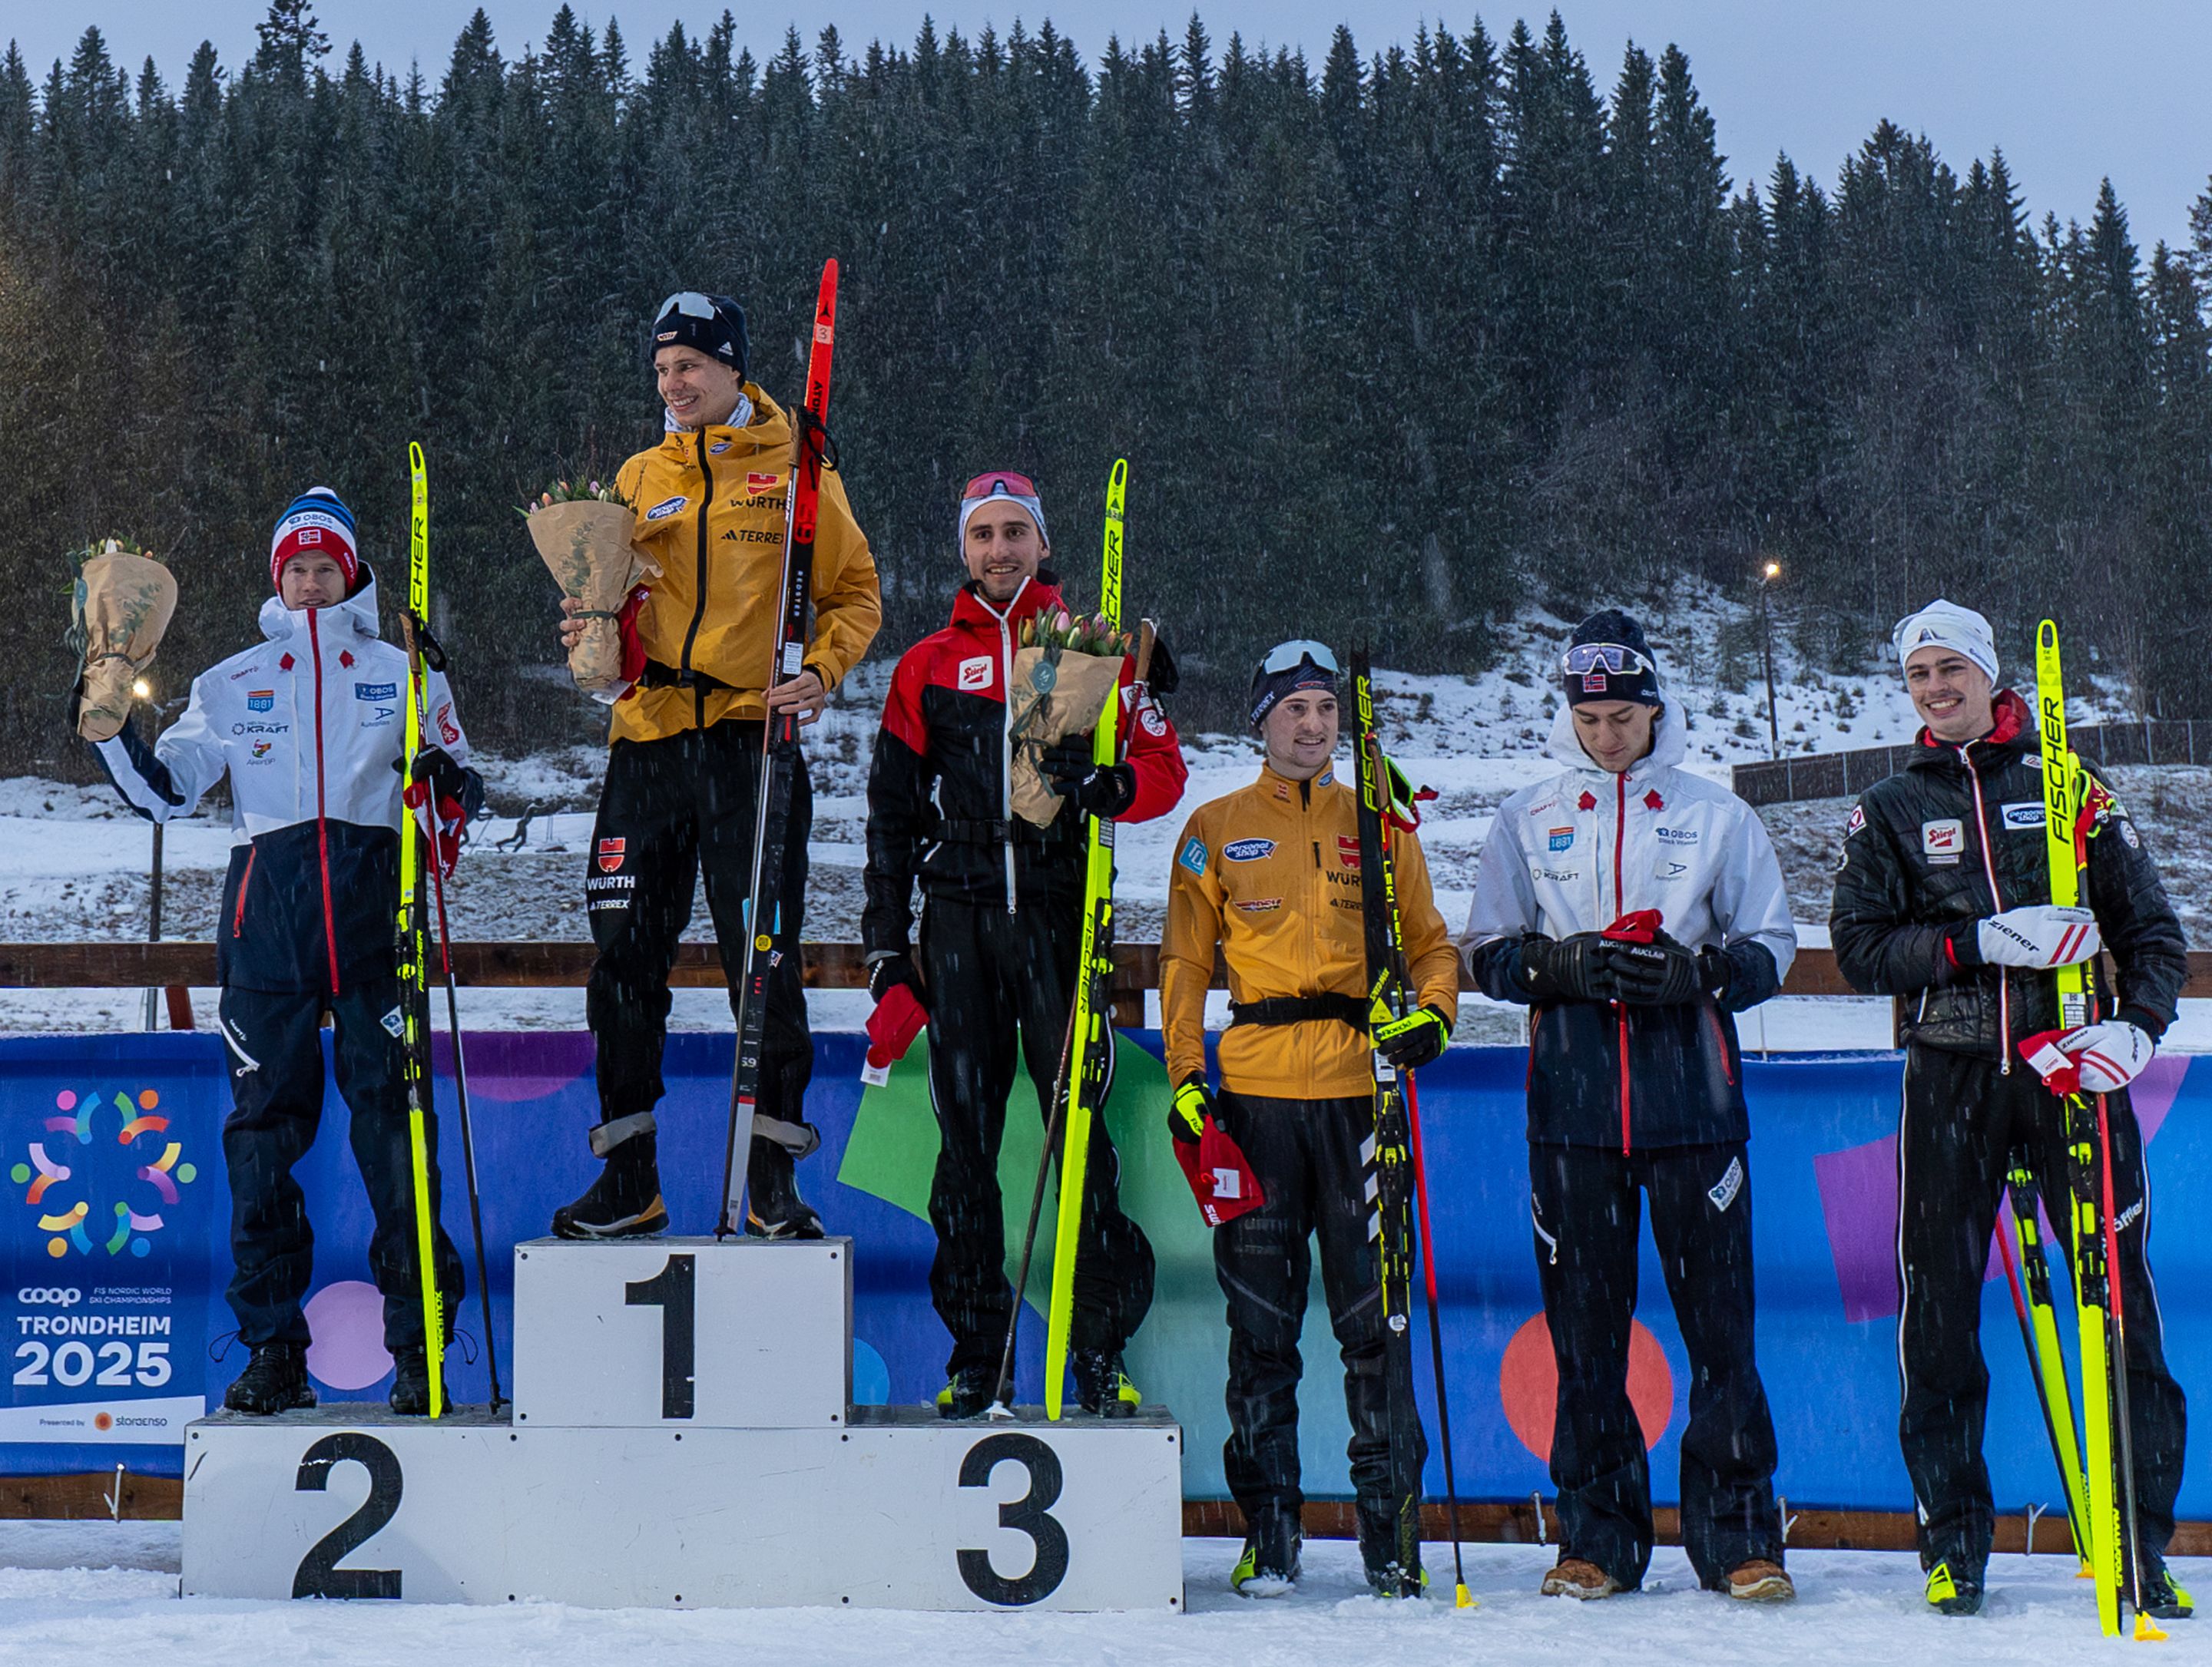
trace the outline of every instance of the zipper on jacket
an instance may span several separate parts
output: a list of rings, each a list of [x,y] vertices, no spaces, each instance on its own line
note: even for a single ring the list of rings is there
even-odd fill
[[[241,937],[247,890],[258,852],[258,846],[249,844],[248,861],[243,871],[234,908],[233,927],[234,938]]]
[[[1625,1157],[1632,1153],[1631,1118],[1632,1098],[1629,1063],[1630,1030],[1627,1005],[1617,1000],[1613,1003],[1617,1021],[1622,1152]],[[1626,832],[1626,792],[1629,773],[1624,770],[1616,776],[1617,793],[1616,837],[1613,856],[1613,919],[1618,920],[1624,912],[1622,868]]]
[[[1729,1063],[1725,1034],[1717,1008],[1708,1003],[1702,1009],[1715,1037],[1725,1082],[1733,1088],[1736,1081],[1734,1069]]]
[[[2001,913],[2005,910],[1995,871],[1981,785],[1966,744],[1957,749],[1968,775],[1975,806],[1978,841],[1980,845],[1994,908]],[[1996,968],[1999,984],[2000,1027],[1999,1051],[2002,1075],[2010,1075],[2012,1055],[2009,1034],[2008,1000],[2008,974],[2002,963]]]
[[[703,480],[702,500],[697,516],[696,595],[694,611],[687,630],[680,655],[678,672],[688,679],[691,673],[694,647],[706,610],[708,587],[709,513],[714,499],[714,482],[708,458],[704,427],[696,433],[697,459]],[[696,724],[699,729],[706,728],[706,691],[703,685],[694,684]]]
[[[1013,657],[1008,615],[1030,581],[1026,580],[1003,611],[994,610],[1001,640],[1002,679],[1002,722],[1001,811],[1004,838],[1006,910],[1011,917],[1017,912],[1017,892],[1011,781],[1012,756],[1012,711]]]
[[[318,846],[331,993],[334,997],[339,991],[339,973],[335,937],[334,909],[330,875],[328,828],[325,805],[323,678],[317,610],[311,609],[305,611],[309,629],[315,684],[315,743]]]

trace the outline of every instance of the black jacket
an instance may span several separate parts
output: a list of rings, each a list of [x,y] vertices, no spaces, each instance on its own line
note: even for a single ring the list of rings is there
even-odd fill
[[[1999,696],[1996,726],[1989,737],[1962,748],[1936,743],[1924,730],[1908,767],[1869,788],[1851,814],[1833,892],[1830,934],[1842,973],[1857,990],[1910,998],[1904,1030],[1910,1042],[1996,1058],[2024,1038],[2059,1026],[2055,980],[2048,972],[1990,966],[1979,955],[1977,923],[2007,908],[2051,901],[2040,755],[2033,716],[2017,694]],[[2094,912],[2107,953],[2117,966],[2117,1014],[2158,1039],[2173,1019],[2186,972],[2186,941],[2153,861],[2119,803],[2092,778],[2085,903]],[[2001,1035],[2000,985],[2010,1035]]]

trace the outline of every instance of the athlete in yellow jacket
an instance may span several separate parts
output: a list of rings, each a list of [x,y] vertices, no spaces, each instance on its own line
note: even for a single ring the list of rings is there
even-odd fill
[[[1174,862],[1161,963],[1162,1010],[1177,1138],[1195,1138],[1208,1112],[1243,1151],[1267,1203],[1215,1228],[1212,1246],[1231,1327],[1225,1478],[1248,1522],[1248,1543],[1231,1583],[1249,1597],[1286,1592],[1297,1579],[1301,1488],[1296,1405],[1300,1337],[1310,1274],[1310,1235],[1320,1238],[1324,1288],[1344,1363],[1359,1535],[1370,1583],[1388,1595],[1418,1585],[1419,1571],[1395,1567],[1378,1261],[1369,1235],[1373,1169],[1360,1150],[1375,1129],[1356,789],[1337,779],[1332,761],[1339,734],[1336,661],[1324,645],[1293,641],[1271,652],[1255,676],[1251,715],[1267,756],[1256,783],[1199,808],[1183,830]],[[1441,1052],[1456,1015],[1458,963],[1414,835],[1394,830],[1391,846],[1408,971],[1422,1013],[1384,1045],[1401,1068],[1418,1068]],[[1204,1008],[1218,947],[1227,961],[1233,1018],[1219,1045],[1219,1097],[1206,1089]]]
[[[800,674],[767,690],[783,565],[786,501],[793,453],[792,420],[746,377],[744,312],[729,299],[687,292],[669,298],[653,328],[653,363],[667,430],[660,445],[629,460],[617,481],[638,516],[635,541],[661,567],[623,615],[627,667],[635,681],[614,704],[610,756],[586,876],[586,906],[598,954],[587,987],[586,1017],[595,1037],[601,1121],[590,1137],[603,1173],[581,1197],[556,1212],[553,1232],[575,1239],[635,1236],[665,1229],[653,1107],[660,1098],[670,969],[701,869],[734,1005],[743,964],[765,712],[789,711],[808,724],[869,646],[881,620],[880,594],[872,555],[835,472],[823,476],[812,578],[813,625]],[[799,960],[811,793],[802,758],[795,771],[777,918],[765,924],[783,951],[769,979],[757,1114],[786,1126],[778,1139],[756,1135],[749,1157],[748,1230],[765,1237],[820,1237],[823,1227],[794,1185],[793,1154],[812,1148],[801,1106],[812,1060]]]

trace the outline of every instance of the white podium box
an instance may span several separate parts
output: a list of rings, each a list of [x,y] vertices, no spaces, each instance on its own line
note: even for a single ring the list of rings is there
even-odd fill
[[[672,1237],[606,1243],[536,1239],[516,1246],[514,1346],[514,1421],[518,1428],[842,1428],[850,1399],[852,1242],[844,1237],[799,1242]]]
[[[186,1597],[254,1598],[322,1596],[484,1604],[542,1599],[592,1607],[878,1606],[930,1609],[1181,1609],[1181,1431],[1161,1407],[1122,1421],[1075,1417],[1051,1425],[1029,1409],[1016,1423],[944,1422],[927,1409],[858,1409],[841,1428],[548,1428],[468,1411],[442,1421],[398,1418],[379,1406],[336,1406],[264,1419],[218,1413],[187,1430],[182,1590]],[[580,1338],[565,1361],[580,1366],[592,1349]]]

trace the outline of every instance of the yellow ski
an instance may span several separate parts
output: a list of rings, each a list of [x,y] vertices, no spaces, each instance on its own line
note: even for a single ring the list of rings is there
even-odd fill
[[[432,1100],[428,1015],[428,932],[422,897],[423,850],[416,813],[403,803],[401,815],[400,906],[398,918],[401,1008],[417,1254],[428,1372],[429,1416],[435,1420],[443,1414],[442,1355],[445,1338],[441,1294],[438,1288],[429,1180],[429,1155],[425,1112]],[[404,784],[413,781],[416,755],[422,744],[425,700],[423,661],[415,622],[428,617],[427,470],[421,444],[410,441],[411,505],[408,601],[400,621],[409,662]]]

